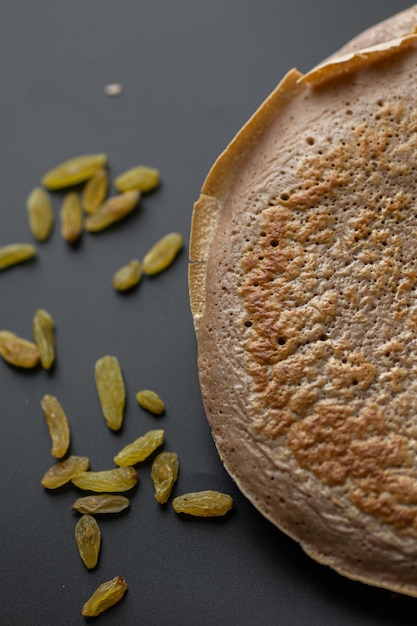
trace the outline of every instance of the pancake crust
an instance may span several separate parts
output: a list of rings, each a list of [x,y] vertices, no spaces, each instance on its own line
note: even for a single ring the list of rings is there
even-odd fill
[[[305,76],[292,69],[213,165],[194,208],[190,247],[189,281],[191,306],[198,340],[198,366],[204,405],[219,455],[242,491],[268,519],[297,541],[310,556],[351,578],[417,597],[417,264],[415,246],[417,231],[417,109],[416,104],[417,6],[362,34]]]

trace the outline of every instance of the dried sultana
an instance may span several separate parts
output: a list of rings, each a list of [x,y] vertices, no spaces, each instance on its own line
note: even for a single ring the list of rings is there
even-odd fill
[[[84,514],[77,522],[75,528],[75,536],[76,542],[80,556],[85,565],[89,569],[93,569],[97,564],[100,550],[101,540],[101,532],[98,524],[94,517],[88,514]]]
[[[18,336],[10,331],[0,331],[0,356],[7,362],[15,367],[28,368],[34,368],[39,362],[40,356],[36,344]]]
[[[145,256],[142,262],[143,272],[148,275],[152,275],[160,272],[168,268],[173,262],[182,247],[183,243],[182,235],[178,233],[169,233],[162,238],[157,242],[154,245]]]
[[[98,232],[107,228],[111,225],[121,220],[131,213],[138,203],[140,196],[140,192],[136,190],[132,190],[109,198],[92,214],[88,216],[85,222],[85,229],[89,232]]]
[[[36,247],[30,244],[18,243],[10,244],[0,247],[0,270],[2,270],[30,259],[36,254]]]
[[[112,282],[112,286],[117,290],[121,291],[125,291],[130,289],[136,286],[140,281],[142,277],[142,268],[139,260],[133,259],[126,265],[117,270],[113,277]]]
[[[55,348],[54,325],[53,317],[44,309],[38,309],[34,316],[32,325],[35,342],[39,352],[41,364],[45,369],[50,369],[55,361]]]
[[[137,471],[133,467],[127,466],[125,467],[118,467],[110,470],[98,471],[87,471],[77,474],[72,480],[73,484],[81,489],[97,492],[111,492],[111,493],[127,491],[134,487],[138,481]]]
[[[65,413],[56,397],[46,394],[41,401],[41,406],[43,410],[51,439],[52,445],[51,454],[57,458],[62,458],[66,453],[69,447],[70,441],[70,430],[67,418]]]
[[[37,186],[29,195],[27,201],[27,208],[29,221],[29,225],[32,235],[39,241],[46,241],[49,237],[52,231],[54,223],[54,213],[50,196],[43,188]]]
[[[207,490],[208,491],[193,492],[181,495],[175,498],[172,503],[175,512],[201,517],[213,517],[225,515],[233,506],[233,500],[231,496],[217,491]]]
[[[118,359],[114,356],[106,355],[98,360],[95,365],[95,379],[101,407],[103,415],[108,426],[112,430],[118,430],[121,428],[123,421],[126,396],[125,388],[122,373]]]
[[[81,155],[68,160],[60,164],[46,173],[42,179],[42,184],[47,188],[51,190],[61,189],[84,182],[92,177],[98,169],[104,166],[107,161],[107,157],[104,153],[95,154]]]
[[[104,201],[106,197],[108,189],[108,176],[106,170],[103,168],[99,168],[95,173],[86,183],[82,193],[82,208],[86,213],[91,214],[95,212],[101,205]]]
[[[126,581],[120,576],[118,576],[109,581],[102,583],[85,603],[82,609],[82,615],[85,617],[94,617],[99,615],[103,612],[117,603],[122,599],[128,588]]]
[[[60,215],[61,219],[61,236],[70,243],[75,243],[81,236],[83,229],[83,215],[78,194],[74,192],[69,192],[64,197],[62,202]]]
[[[88,457],[71,455],[64,461],[57,463],[47,470],[41,481],[42,486],[48,489],[55,489],[60,487],[72,480],[73,477],[82,472],[86,472],[90,465]]]
[[[155,491],[154,496],[158,503],[166,503],[171,493],[178,477],[179,469],[179,463],[177,453],[165,451],[156,456],[153,462],[151,472],[151,477]]]
[[[159,186],[160,180],[160,174],[157,169],[146,166],[136,166],[119,175],[114,181],[114,186],[119,192],[123,192],[136,189],[142,192],[148,192]]]
[[[156,415],[162,415],[165,411],[165,405],[163,401],[155,391],[149,390],[142,390],[136,393],[136,399],[139,405],[146,410]]]
[[[124,510],[130,506],[130,502],[128,498],[124,496],[103,493],[105,494],[92,495],[81,497],[75,500],[71,508],[72,509],[84,514],[92,514],[90,515],[103,514],[118,513]]]
[[[163,444],[164,436],[164,430],[151,430],[123,448],[114,458],[114,462],[121,467],[134,465],[144,460],[152,454],[156,448]]]

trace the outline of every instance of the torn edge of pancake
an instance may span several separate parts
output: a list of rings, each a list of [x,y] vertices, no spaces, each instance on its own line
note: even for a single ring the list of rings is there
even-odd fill
[[[313,87],[319,86],[333,79],[352,73],[404,51],[417,45],[417,27],[413,33],[374,45],[330,60],[320,64],[304,75],[299,78],[299,83],[307,83]]]
[[[246,158],[251,149],[267,131],[270,125],[299,92],[306,88],[298,81],[302,75],[295,67],[289,71],[275,89],[260,106],[227,146],[217,159],[208,174],[202,187],[200,197],[194,206],[190,238],[188,275],[191,309],[196,332],[200,321],[204,314],[206,294],[206,271],[210,247],[217,224],[219,215],[234,185],[234,175]]]
[[[235,136],[226,148],[217,159],[209,172],[201,190],[202,194],[217,198],[219,200],[223,200],[231,193],[231,177],[245,159],[253,146],[257,144],[260,137],[266,133],[271,123],[275,121],[278,115],[303,88],[299,82],[303,74],[293,67],[284,77],[273,91],[263,102]]]
[[[211,238],[211,234],[214,230],[217,222],[218,212],[218,204],[216,199],[201,193],[199,200],[195,203],[192,218],[189,252],[188,278],[189,286],[191,311],[195,329],[197,332],[199,322],[203,314],[205,306],[205,288],[206,266],[209,250],[209,246]]]

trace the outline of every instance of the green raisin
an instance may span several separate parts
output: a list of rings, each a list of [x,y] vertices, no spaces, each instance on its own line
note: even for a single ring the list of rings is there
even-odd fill
[[[155,449],[162,445],[164,438],[164,430],[151,430],[123,448],[114,458],[114,462],[121,467],[130,466],[142,461],[149,457],[153,453]]]
[[[82,610],[82,615],[85,617],[93,617],[97,616],[120,601],[126,593],[128,586],[125,580],[120,576],[119,576],[101,584],[94,592],[90,598],[84,603]]]
[[[138,166],[133,168],[132,168],[121,174],[114,180],[114,187],[120,192],[136,189],[142,192],[148,192],[159,186],[160,178],[159,170],[146,166]]]
[[[46,369],[50,369],[55,361],[55,349],[54,326],[54,321],[50,314],[45,309],[38,309],[33,319],[33,334],[39,353],[42,367]]]
[[[54,223],[54,214],[51,200],[49,195],[42,187],[36,187],[30,194],[27,200],[27,206],[29,221],[29,225],[32,235],[39,241],[46,241],[49,237],[52,231]]]
[[[131,213],[138,203],[140,196],[140,192],[136,190],[132,190],[109,198],[92,214],[88,216],[85,222],[85,227],[88,232],[98,232],[107,228],[111,225],[121,220]]]
[[[120,429],[123,423],[126,394],[122,373],[118,359],[114,356],[106,355],[98,360],[95,365],[95,376],[97,389],[103,415],[107,424],[110,429],[115,431]]]
[[[144,273],[148,275],[153,275],[167,269],[173,262],[182,247],[183,243],[182,235],[178,233],[169,233],[157,242],[154,245],[145,256],[142,263]]]
[[[78,474],[72,478],[73,484],[81,489],[97,492],[120,492],[127,491],[134,487],[138,481],[137,471],[133,467],[127,466],[125,467],[120,467],[109,470],[93,472],[94,471],[86,471]]]
[[[136,399],[139,405],[146,410],[156,415],[162,415],[165,411],[165,405],[162,399],[158,395],[157,393],[151,390],[142,390],[136,393]]]
[[[233,506],[233,500],[231,496],[217,491],[208,490],[204,491],[187,493],[173,499],[172,505],[176,513],[183,513],[194,516],[203,517],[213,517],[225,515]]]
[[[62,203],[60,217],[61,215],[61,236],[67,241],[72,244],[79,240],[83,230],[83,216],[79,197],[77,193],[73,192],[69,192],[64,197]]]
[[[51,439],[52,445],[51,454],[57,458],[62,458],[68,450],[70,442],[70,430],[67,418],[65,413],[56,397],[46,394],[41,401],[41,406],[43,410]]]
[[[107,161],[107,155],[102,154],[91,154],[78,156],[68,160],[48,171],[42,178],[42,184],[47,188],[51,190],[61,189],[84,182],[92,177],[96,173],[97,169],[104,166]]]
[[[168,500],[178,476],[179,470],[179,463],[177,453],[165,451],[156,456],[153,462],[151,472],[151,477],[155,491],[154,496],[158,503],[164,503]]]
[[[82,206],[85,212],[89,214],[95,213],[104,201],[106,197],[108,189],[108,176],[106,171],[103,167],[96,171],[94,175],[86,184],[83,190],[82,197]]]
[[[126,265],[120,268],[114,275],[112,281],[112,286],[117,290],[121,291],[125,291],[130,289],[136,286],[140,281],[142,277],[142,269],[141,264],[138,260],[134,259]]]
[[[90,465],[88,457],[84,457],[71,455],[64,461],[57,463],[47,470],[42,478],[41,483],[44,488],[51,489],[55,489],[60,487],[72,480],[73,477],[82,472],[86,472]]]
[[[0,331],[0,356],[7,362],[15,367],[28,368],[34,368],[39,362],[40,356],[36,344],[18,336],[10,331]]]
[[[128,498],[120,495],[106,494],[99,494],[97,495],[93,495],[81,497],[75,500],[71,508],[81,513],[95,515],[95,514],[118,513],[124,510],[130,506],[130,502]]]
[[[36,254],[36,247],[30,244],[16,243],[0,247],[0,270],[2,270],[30,259]]]
[[[80,556],[85,565],[89,569],[93,569],[97,564],[100,550],[101,540],[101,532],[98,524],[94,517],[88,514],[84,514],[77,522],[75,528],[75,536],[76,542]]]

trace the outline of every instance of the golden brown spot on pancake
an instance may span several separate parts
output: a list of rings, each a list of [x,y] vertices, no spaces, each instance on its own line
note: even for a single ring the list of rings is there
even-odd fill
[[[389,387],[392,392],[396,393],[406,390],[407,380],[409,373],[408,369],[396,366],[393,366],[389,372],[384,372],[380,377],[380,382],[388,383]]]
[[[416,526],[417,518],[417,508],[406,510],[402,504],[417,504],[417,481],[408,477],[394,474],[399,469],[411,466],[407,438],[388,432],[385,422],[376,407],[372,407],[356,417],[348,407],[326,401],[322,401],[316,405],[314,414],[302,421],[291,426],[288,436],[288,444],[302,468],[310,470],[327,485],[340,485],[348,482],[352,500],[363,512],[373,514],[398,528]]]
[[[356,481],[355,487],[351,489],[351,499],[362,512],[378,516],[383,522],[391,524],[398,530],[408,530],[414,534],[417,530],[417,516],[416,512],[417,498],[416,489],[417,475],[411,477],[400,474],[375,471],[372,476]]]
[[[368,389],[375,376],[376,368],[372,363],[368,363],[361,354],[353,353],[349,355],[347,362],[343,362],[337,359],[331,358],[328,363],[328,369],[334,388],[343,390],[353,384],[364,390]]]
[[[318,398],[318,390],[313,386],[308,387],[304,387],[293,393],[289,401],[289,407],[292,412],[300,417],[305,417],[309,413],[311,406],[317,402]]]
[[[261,431],[266,434],[269,438],[274,439],[287,432],[289,426],[294,422],[295,418],[290,412],[283,410],[273,409],[263,418],[258,421],[255,421],[255,426],[256,430]]]

